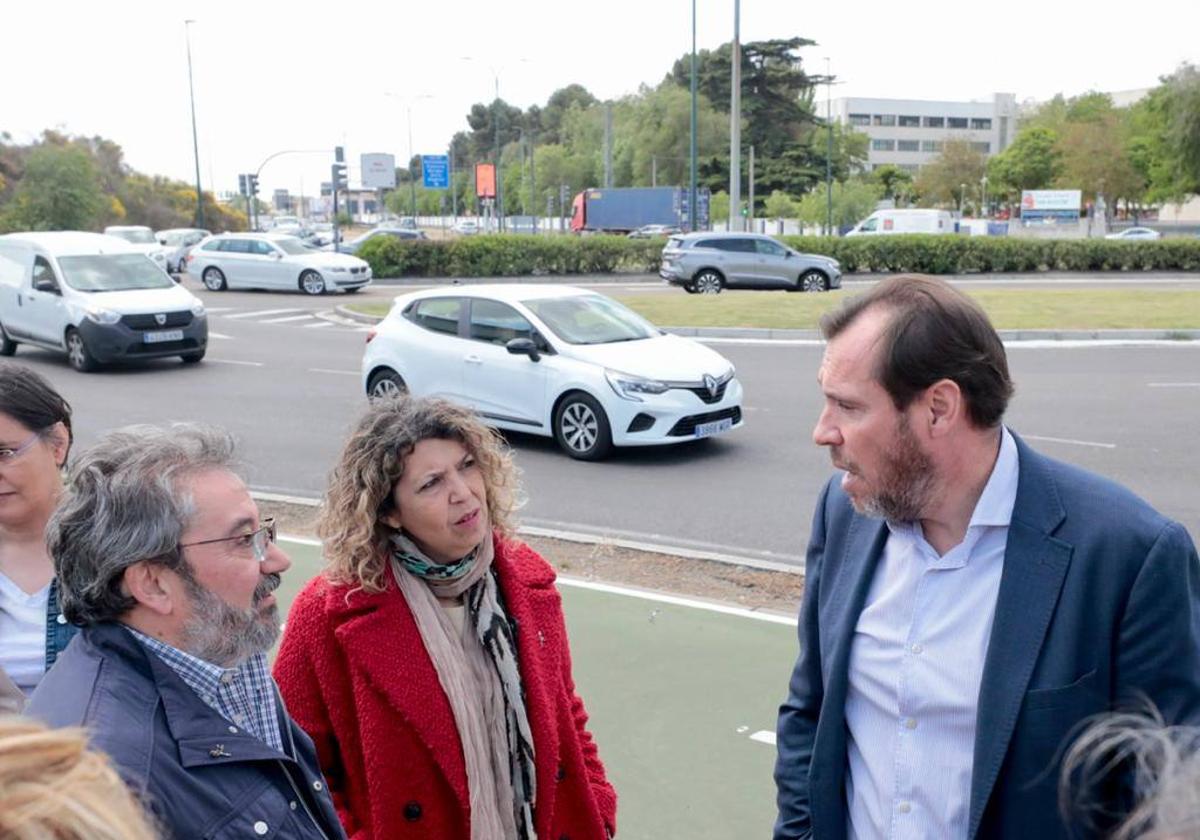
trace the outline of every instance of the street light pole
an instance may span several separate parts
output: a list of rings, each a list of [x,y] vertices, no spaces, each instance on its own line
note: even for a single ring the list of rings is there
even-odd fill
[[[734,0],[735,19],[731,55],[731,106],[730,143],[730,192],[729,231],[741,231],[740,216],[740,65],[741,60],[740,41],[740,0]]]
[[[412,128],[412,107],[410,102],[406,107],[408,135],[408,159],[406,166],[408,172],[410,187],[410,213],[415,226],[417,217],[416,206],[415,177],[412,168],[413,151]]]
[[[495,201],[497,217],[497,231],[502,233],[504,229],[504,219],[502,197],[501,154],[499,120],[500,110],[499,83],[498,73],[493,69],[495,88],[495,96],[493,108],[494,148],[495,164],[494,162]]]
[[[189,87],[196,180],[197,207],[196,216],[198,228],[204,228],[204,220],[203,201],[200,177],[200,167],[198,151],[198,141],[194,95],[192,64],[190,45],[190,25],[195,21],[188,18],[185,22],[185,37],[186,43],[189,83]]]
[[[696,44],[696,0],[692,0],[692,41],[690,86],[691,102],[690,125],[690,169],[689,192],[689,232],[695,232],[697,228],[697,67]]]
[[[831,92],[832,80],[830,58],[826,56],[827,96],[827,157],[826,174],[827,196],[826,235],[832,235],[833,231],[832,220],[832,165],[833,143],[833,131],[831,113]]]

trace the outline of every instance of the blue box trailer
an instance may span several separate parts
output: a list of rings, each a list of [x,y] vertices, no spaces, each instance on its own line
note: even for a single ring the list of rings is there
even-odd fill
[[[645,225],[658,224],[674,226],[686,231],[689,227],[688,189],[683,187],[635,187],[606,189],[594,188],[585,190],[576,196],[573,205],[571,229],[576,232],[628,233]],[[704,188],[697,191],[697,228],[703,230],[709,228],[709,191]]]

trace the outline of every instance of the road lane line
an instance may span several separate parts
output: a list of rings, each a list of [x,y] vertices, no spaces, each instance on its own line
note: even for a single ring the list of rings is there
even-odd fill
[[[327,321],[323,321],[318,323],[304,325],[304,328],[310,328],[308,329],[319,328],[326,328],[334,326],[334,324]]]
[[[269,315],[303,311],[298,308],[293,307],[286,308],[240,312],[223,317],[230,319],[241,319]]]
[[[264,320],[258,323],[272,324],[311,319],[316,317],[310,314],[304,314],[302,315],[287,316],[283,317]]]
[[[1174,387],[1193,388],[1200,388],[1200,382],[1159,382],[1157,383],[1148,383],[1148,387],[1159,388],[1170,388]]]
[[[207,313],[217,313],[222,312],[233,311],[236,307],[216,307],[206,306],[205,308]]]
[[[310,372],[340,375],[345,375],[357,377],[361,376],[361,371],[352,371],[328,369],[310,368]]]
[[[226,340],[232,340],[233,337],[228,335],[219,333],[215,333],[210,331],[208,334],[208,338],[214,338]]]
[[[776,746],[776,733],[771,731],[761,730],[756,732],[755,732],[749,736],[750,740],[766,744],[772,746]]]
[[[1022,433],[1022,437],[1026,439],[1049,442],[1109,449],[1113,449],[1117,448],[1116,444],[1088,441],[1073,439],[1066,439],[1055,437],[1033,435]]]
[[[259,362],[236,360],[219,359],[207,358],[206,363],[227,364],[245,366],[264,366],[264,363]]]

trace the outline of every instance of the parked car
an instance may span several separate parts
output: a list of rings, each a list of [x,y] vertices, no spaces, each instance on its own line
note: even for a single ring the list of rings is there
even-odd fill
[[[785,289],[791,291],[826,291],[840,287],[842,272],[837,260],[821,255],[800,253],[765,235],[741,233],[694,233],[670,237],[663,250],[660,276],[671,284],[681,286],[689,293],[717,294],[724,288],[769,289]]]
[[[370,265],[356,257],[313,249],[295,237],[276,233],[250,234],[236,233],[211,236],[192,249],[186,264],[187,274],[203,283],[211,291],[220,291],[229,288],[249,288],[299,290],[312,296],[340,289],[353,293],[369,284],[372,277]]]
[[[675,226],[660,224],[647,224],[627,234],[627,238],[634,239],[646,239],[663,237],[667,237],[682,233],[681,229]]]
[[[1161,239],[1161,234],[1153,229],[1142,227],[1131,227],[1119,232],[1108,234],[1104,237],[1109,240],[1157,240]]]
[[[373,398],[406,391],[421,396],[438,395],[469,406],[497,428],[553,437],[570,457],[583,460],[600,460],[615,446],[674,444],[721,434],[742,426],[742,387],[731,363],[717,352],[695,341],[666,333],[611,298],[584,289],[556,284],[481,284],[430,289],[398,296],[388,316],[368,334],[362,365],[362,386]]]
[[[211,235],[211,231],[195,228],[164,229],[156,232],[155,237],[159,243],[166,251],[166,268],[169,273],[176,274],[182,272],[182,263],[190,249],[205,238]]]
[[[20,343],[65,352],[72,368],[88,372],[107,362],[178,356],[186,363],[197,363],[205,357],[208,333],[204,303],[177,283],[139,248],[113,236],[76,232],[14,233],[0,237],[0,355],[12,356]]]
[[[480,228],[477,222],[472,219],[461,219],[453,225],[453,231],[461,235],[474,235],[479,233]]]
[[[144,226],[109,226],[104,229],[104,235],[115,236],[120,238],[133,245],[136,249],[150,257],[161,267],[166,271],[168,249],[160,245],[151,228]]]
[[[418,225],[416,221],[413,217],[401,217],[395,225],[395,227],[402,229],[413,231],[418,230]]]
[[[914,234],[946,234],[955,232],[954,219],[948,211],[943,210],[919,208],[878,209],[845,234],[849,236]]]
[[[357,254],[361,247],[369,241],[382,237],[390,237],[396,239],[409,241],[426,239],[424,232],[406,229],[392,228],[376,228],[349,242],[342,242],[337,249],[340,253],[351,254]],[[333,250],[332,243],[324,250]]]

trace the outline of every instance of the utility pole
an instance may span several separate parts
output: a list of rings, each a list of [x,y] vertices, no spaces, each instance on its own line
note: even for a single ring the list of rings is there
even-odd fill
[[[498,219],[497,226],[497,232],[504,232],[504,213],[501,192],[502,177],[501,167],[500,127],[499,123],[500,117],[499,76],[494,73],[495,91],[495,102],[493,111],[495,158],[494,176],[495,186],[495,205]]]
[[[750,225],[749,230],[753,231],[753,227],[755,194],[755,177],[754,166],[755,160],[754,147],[752,144],[749,148],[749,165],[748,169],[749,183],[748,205],[747,212],[747,221]]]
[[[185,23],[185,28],[191,113],[196,180],[197,208],[196,216],[198,228],[205,228],[204,220],[203,199],[200,177],[200,167],[198,151],[198,137],[197,133],[192,64],[190,45],[190,25],[195,22],[189,18]]]
[[[740,85],[740,65],[741,61],[740,38],[740,0],[734,0],[735,20],[731,56],[731,104],[730,149],[730,206],[729,231],[742,231],[740,215]]]
[[[611,102],[606,102],[604,114],[604,185],[606,189],[611,189],[613,185],[612,162],[612,111]]]
[[[536,183],[535,152],[535,144],[536,135],[531,132],[529,143],[530,187],[531,198],[530,202],[533,213],[532,231],[535,236],[538,232],[538,215]]]
[[[416,207],[415,178],[412,163],[414,155],[413,151],[412,130],[412,108],[410,103],[406,108],[408,128],[408,147],[409,157],[407,165],[410,187],[410,213],[415,225],[417,216]]]
[[[697,74],[696,37],[696,0],[692,0],[692,40],[690,89],[691,101],[690,126],[690,170],[689,193],[689,232],[695,232],[697,221]]]
[[[833,127],[831,115],[831,95],[832,77],[830,69],[830,59],[826,56],[827,96],[827,157],[826,174],[827,198],[826,235],[833,235],[832,214],[832,165],[833,143]]]
[[[653,154],[651,162],[651,173],[652,187],[657,187],[657,156]]]

